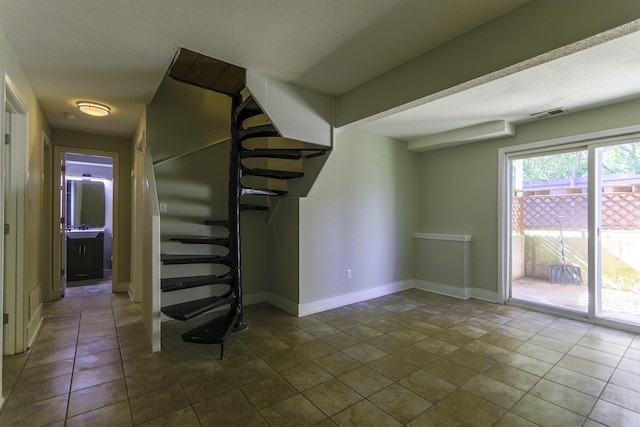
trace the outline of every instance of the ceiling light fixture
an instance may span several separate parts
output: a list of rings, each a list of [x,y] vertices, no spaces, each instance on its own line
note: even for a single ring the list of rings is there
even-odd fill
[[[96,116],[100,117],[109,115],[111,110],[108,106],[92,102],[77,102],[77,106],[80,111],[84,113],[92,116]]]

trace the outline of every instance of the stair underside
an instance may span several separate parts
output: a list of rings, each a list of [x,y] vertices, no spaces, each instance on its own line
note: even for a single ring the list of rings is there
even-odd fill
[[[232,278],[228,275],[221,276],[213,275],[201,275],[203,276],[180,277],[161,279],[161,290],[164,292],[170,292],[185,289],[203,286],[221,284],[231,284]]]
[[[174,60],[168,73],[169,76],[179,81],[231,96],[239,95],[246,85],[246,70],[242,68],[198,53],[181,47]]]
[[[222,296],[218,296],[203,298],[160,308],[162,312],[173,319],[185,321],[219,307],[229,304],[235,298],[235,294],[233,291],[229,291],[228,293]]]
[[[183,340],[187,342],[206,344],[223,344],[237,322],[239,317],[237,312],[222,315],[191,330],[182,335]]]
[[[161,262],[166,265],[185,264],[199,264],[203,263],[220,264],[229,265],[230,261],[227,256],[204,255],[180,255],[163,254],[161,257]]]

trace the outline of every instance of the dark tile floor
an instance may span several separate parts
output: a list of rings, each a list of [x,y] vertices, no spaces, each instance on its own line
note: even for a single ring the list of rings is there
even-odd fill
[[[219,360],[220,347],[182,343],[179,335],[189,328],[184,322],[163,322],[163,351],[153,355],[140,320],[140,306],[129,302],[127,295],[111,294],[110,284],[70,288],[64,300],[46,305],[46,322],[34,346],[28,353],[3,358],[5,406],[0,413],[1,426],[203,426],[255,425],[288,426],[432,426],[640,426],[640,336],[511,307],[471,300],[464,301],[415,290],[410,290],[298,319],[266,303],[245,307],[249,329],[232,335],[225,347],[225,360]]]

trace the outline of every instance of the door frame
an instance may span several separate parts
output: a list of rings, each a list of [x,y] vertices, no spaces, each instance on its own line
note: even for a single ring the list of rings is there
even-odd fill
[[[509,301],[511,280],[511,183],[510,156],[514,154],[533,154],[554,149],[569,149],[581,147],[589,150],[589,159],[588,172],[590,177],[598,176],[596,171],[599,165],[599,160],[596,154],[597,148],[618,143],[634,142],[640,138],[640,124],[629,127],[529,143],[500,148],[498,153],[498,302],[549,313],[555,315],[638,333],[640,328],[629,324],[599,317],[597,301],[600,296],[596,284],[596,279],[599,279],[599,230],[598,223],[599,213],[598,204],[600,196],[596,190],[599,179],[589,179],[588,194],[589,201],[588,212],[589,219],[588,232],[590,237],[588,245],[588,262],[589,268],[588,279],[589,293],[595,297],[590,299],[586,317],[570,311],[520,302]]]
[[[52,301],[53,281],[52,244],[53,220],[51,215],[52,209],[52,190],[53,186],[52,179],[53,153],[53,146],[48,135],[43,130],[42,135],[42,161],[41,165],[42,175],[41,181],[42,195],[42,253],[42,269],[43,273],[42,282],[42,294],[43,302],[48,302]]]
[[[131,214],[132,227],[131,236],[131,279],[129,287],[129,295],[132,302],[137,303],[142,302],[143,294],[142,288],[144,277],[144,233],[143,190],[145,151],[146,140],[144,130],[138,136],[134,145],[134,151],[131,195],[132,193]]]
[[[53,164],[54,166],[60,163],[62,153],[74,153],[110,157],[113,159],[112,222],[112,255],[113,259],[112,268],[112,292],[118,292],[122,290],[118,289],[119,279],[119,253],[118,249],[119,239],[119,221],[118,217],[119,203],[119,153],[114,152],[57,145],[54,145],[53,158]],[[62,268],[60,260],[62,247],[61,237],[56,227],[52,227],[52,249],[51,253],[52,257],[53,272],[52,283],[52,299],[55,300],[62,298],[61,290],[62,286],[61,281],[61,275],[56,273]],[[51,190],[52,200],[52,218],[53,224],[59,224],[61,220],[60,217],[60,200],[57,185],[53,185]],[[52,182],[54,182],[53,175],[58,173],[57,169],[52,171]]]
[[[12,167],[10,179],[10,185],[11,193],[15,192],[16,210],[14,224],[10,224],[16,238],[11,240],[11,249],[15,254],[15,262],[10,266],[4,265],[4,249],[5,245],[4,232],[0,234],[0,307],[6,307],[10,322],[12,318],[15,327],[6,327],[7,337],[3,335],[5,327],[0,328],[0,354],[13,354],[25,351],[27,347],[27,336],[24,288],[25,266],[25,237],[26,233],[25,224],[26,206],[27,162],[29,111],[20,93],[4,70],[2,76],[2,90],[0,90],[0,102],[3,106],[3,111],[0,117],[0,133],[3,139],[7,129],[6,116],[5,112],[9,110],[13,116],[10,130],[11,140],[11,148],[10,159]],[[5,209],[4,178],[0,176],[0,223],[5,224],[4,213]],[[4,283],[4,274],[7,267],[15,270],[15,282],[11,284]],[[4,166],[5,156],[5,145],[3,140],[0,149],[0,162]],[[7,301],[3,300],[7,291]]]

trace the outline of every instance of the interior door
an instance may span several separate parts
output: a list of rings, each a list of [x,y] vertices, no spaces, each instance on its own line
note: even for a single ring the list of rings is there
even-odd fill
[[[51,297],[54,301],[59,299],[64,296],[66,287],[66,276],[67,272],[66,257],[66,200],[65,153],[54,147],[53,172],[52,182],[53,182],[52,194],[53,194],[52,200],[53,204],[52,209],[53,236],[52,243],[53,265],[52,290]]]
[[[66,291],[67,273],[67,241],[66,237],[67,199],[66,164],[65,153],[61,153],[60,158],[60,180],[59,178],[60,186],[59,196],[60,200],[60,219],[59,223],[60,245],[60,263],[61,267],[60,272],[60,297],[64,296]]]
[[[3,143],[4,154],[2,175],[4,194],[4,229],[3,252],[4,256],[3,271],[3,311],[7,316],[8,323],[3,323],[3,354],[15,354],[16,350],[16,271],[16,207],[17,203],[16,194],[12,187],[13,170],[11,166],[12,146],[10,142],[11,134],[11,120],[12,114],[5,109],[5,138],[7,138]]]

